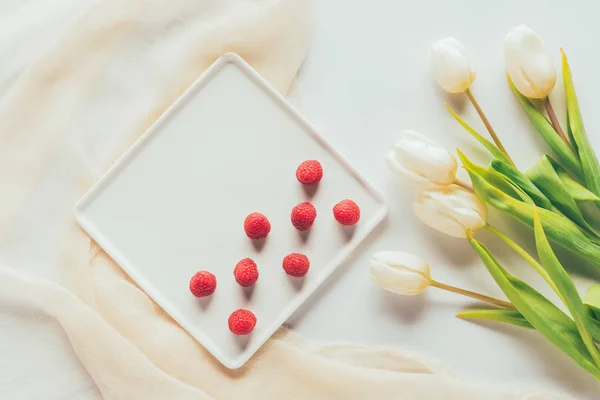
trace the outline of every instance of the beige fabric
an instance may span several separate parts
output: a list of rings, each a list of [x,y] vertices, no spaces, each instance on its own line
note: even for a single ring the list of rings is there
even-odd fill
[[[5,14],[0,16],[0,51],[5,67],[0,75],[0,186],[2,195],[0,207],[0,301],[26,315],[37,308],[55,318],[64,329],[72,347],[106,399],[489,399],[522,399],[525,395],[467,384],[450,377],[440,365],[395,350],[348,345],[324,346],[310,343],[285,330],[279,331],[242,370],[227,371],[162,311],[76,226],[71,213],[76,201],[102,173],[222,52],[238,52],[279,90],[286,93],[306,53],[311,39],[311,3],[301,0],[66,0],[0,1]],[[24,389],[33,398],[45,398],[48,387],[32,384]],[[18,25],[28,15],[30,25]]]

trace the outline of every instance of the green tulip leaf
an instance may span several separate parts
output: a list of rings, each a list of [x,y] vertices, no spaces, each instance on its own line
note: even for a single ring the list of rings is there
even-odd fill
[[[535,329],[519,311],[504,309],[486,309],[484,310],[467,310],[456,314],[457,317],[468,319],[472,319],[499,322],[530,329]]]
[[[590,317],[588,317],[589,325],[591,329],[591,333],[593,338],[596,342],[600,343],[600,321],[597,319]]]
[[[521,313],[531,325],[581,366],[600,380],[600,372],[581,337],[574,322],[563,312],[551,302],[530,286],[507,272],[488,249],[480,242],[469,235],[469,241],[498,285],[511,302]]]
[[[596,342],[600,343],[600,321],[596,318],[592,309],[595,308],[584,304],[584,306],[588,315],[587,317],[588,323],[589,328],[593,338]],[[596,309],[596,312],[600,312],[600,309]]]
[[[469,125],[457,114],[452,109],[448,104],[445,105],[451,114],[460,125],[484,147],[490,152],[492,156],[509,164],[512,164],[511,160],[500,150],[491,142],[484,137],[476,131]]]
[[[528,170],[526,174],[535,185],[550,199],[552,203],[559,211],[578,225],[594,239],[598,239],[600,237],[589,224],[586,220],[573,197],[565,189],[562,181],[547,156],[543,156],[535,165]]]
[[[563,185],[563,188],[573,197],[575,201],[580,202],[600,202],[600,197],[597,196],[582,185],[576,180],[563,168],[554,160],[550,157],[546,155],[560,179]]]
[[[479,165],[475,164],[459,149],[457,149],[457,153],[463,165],[467,171],[471,170],[483,177],[486,181],[506,194],[517,200],[522,199],[513,185],[509,182],[507,177],[492,169],[487,169]]]
[[[562,57],[562,64],[563,76],[567,106],[567,118],[569,127],[569,131],[576,145],[583,171],[583,175],[587,189],[600,197],[600,164],[589,142],[584,126],[573,82],[571,70],[565,53],[561,49]],[[576,177],[581,177],[577,173]]]
[[[509,83],[512,90],[529,116],[533,124],[544,140],[549,146],[558,158],[560,162],[564,164],[568,169],[572,173],[577,177],[583,179],[584,175],[582,164],[577,156],[573,151],[560,137],[552,125],[542,113],[524,96],[519,92],[509,78]]]
[[[587,311],[590,318],[591,319],[597,322],[597,326],[600,327],[600,308],[590,305],[584,303]]]
[[[516,185],[526,192],[529,197],[533,200],[536,205],[546,209],[552,209],[552,203],[526,175],[514,167],[499,160],[491,160],[490,167],[494,170],[505,176]]]
[[[456,314],[456,316],[461,318],[486,321],[499,322],[528,329],[535,329],[519,311],[503,309],[487,309],[485,310],[467,310]],[[587,317],[589,326],[590,326],[593,339],[597,342],[600,342],[600,322],[593,318]],[[574,324],[569,326],[572,330],[571,334],[575,335],[578,334],[576,326]]]
[[[591,329],[588,323],[588,314],[575,285],[555,255],[548,241],[541,223],[537,207],[534,206],[534,227],[536,247],[540,260],[545,269],[558,290],[561,298],[572,316],[576,326],[584,343],[595,362],[596,366],[600,366],[600,353],[596,347],[592,338]]]
[[[581,230],[575,223],[563,215],[552,211],[541,208],[538,210],[542,224],[547,235],[550,240],[573,253],[578,255],[591,261],[596,265],[600,267],[600,248],[593,243]],[[532,228],[533,228],[533,210],[531,205],[508,195],[504,192],[488,182],[479,174],[476,171],[465,166],[470,176],[474,191],[478,197],[495,208],[506,213],[518,221]]]
[[[594,284],[589,287],[586,293],[583,298],[583,302],[590,308],[594,315],[596,319],[600,320],[600,284]]]

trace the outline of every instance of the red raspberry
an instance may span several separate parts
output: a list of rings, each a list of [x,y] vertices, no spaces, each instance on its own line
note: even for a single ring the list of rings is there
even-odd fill
[[[360,217],[360,208],[353,200],[345,199],[336,204],[333,209],[333,213],[335,218],[340,224],[345,225],[354,225],[359,221]]]
[[[319,161],[315,160],[309,160],[302,162],[296,171],[296,176],[299,182],[305,185],[312,185],[318,183],[322,178],[323,174],[323,170],[321,165]]]
[[[238,309],[232,313],[228,319],[228,324],[230,331],[236,335],[246,335],[252,332],[256,324],[257,320],[256,316],[252,312],[248,310],[242,309]]]
[[[254,239],[260,239],[264,238],[270,233],[271,225],[266,216],[260,213],[250,213],[246,218],[244,224],[244,228],[246,233],[249,238]]]
[[[306,231],[312,226],[317,214],[315,207],[309,202],[305,202],[295,206],[292,210],[291,217],[291,221],[294,227],[300,231]]]
[[[306,255],[298,253],[291,253],[284,258],[282,264],[283,268],[288,275],[296,277],[302,277],[306,275],[310,267],[310,262]]]
[[[258,280],[259,274],[256,263],[252,259],[248,258],[244,258],[236,264],[233,272],[235,277],[236,282],[243,287],[247,287],[252,285]]]
[[[200,271],[195,273],[191,279],[189,285],[190,290],[193,295],[197,297],[203,297],[211,295],[214,293],[217,284],[215,275],[207,271]]]

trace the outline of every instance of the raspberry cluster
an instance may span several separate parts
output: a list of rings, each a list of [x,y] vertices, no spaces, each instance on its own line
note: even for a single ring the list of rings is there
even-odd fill
[[[253,240],[265,239],[271,233],[271,223],[263,213],[253,212],[245,218],[243,226],[247,237]],[[257,316],[249,310],[239,309],[232,312],[228,319],[228,325],[231,332],[236,335],[246,335],[251,333],[256,326]],[[313,225],[317,216],[317,209],[309,202],[303,202],[292,208],[290,219],[294,228],[301,232],[309,230]],[[199,271],[192,276],[188,287],[195,297],[203,297],[212,295],[216,289],[217,283],[215,275],[207,271]],[[260,276],[256,262],[249,258],[244,258],[237,263],[232,271],[236,282],[243,287],[248,287],[254,285]],[[345,199],[336,204],[333,208],[333,217],[343,226],[355,225],[360,219],[360,208],[355,202],[349,199]],[[321,163],[316,160],[308,160],[301,163],[296,170],[296,178],[301,184],[309,186],[318,184],[323,179],[323,169]],[[307,275],[310,268],[310,261],[306,255],[299,253],[291,253],[283,258],[282,267],[286,274],[295,278],[301,278]]]

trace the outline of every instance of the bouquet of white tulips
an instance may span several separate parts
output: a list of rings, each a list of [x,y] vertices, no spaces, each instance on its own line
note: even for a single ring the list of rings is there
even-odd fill
[[[496,306],[496,308],[466,311],[457,315],[461,317],[495,321],[535,329],[600,381],[600,285],[592,285],[582,299],[568,274],[554,253],[550,243],[556,244],[600,267],[600,236],[580,207],[587,202],[600,206],[600,164],[588,140],[579,108],[567,56],[562,52],[562,70],[566,96],[568,121],[565,131],[560,125],[549,98],[556,82],[556,71],[541,39],[530,28],[519,26],[510,31],[505,40],[505,54],[508,83],[535,127],[553,153],[544,155],[526,172],[517,168],[471,91],[475,76],[462,45],[454,38],[446,38],[433,45],[431,53],[432,69],[439,84],[448,92],[466,95],[482,120],[492,140],[477,132],[449,107],[450,114],[492,155],[488,166],[477,165],[458,149],[458,155],[470,178],[470,184],[456,178],[457,162],[453,155],[431,140],[413,131],[404,131],[386,156],[386,164],[395,175],[418,186],[414,202],[414,212],[426,224],[449,235],[467,239],[510,302],[499,300],[432,280],[428,263],[414,256],[398,252],[380,252],[373,255],[370,264],[371,278],[384,289],[403,294],[416,294],[431,286],[472,297]],[[567,314],[527,283],[508,273],[487,247],[473,236],[481,229],[486,229],[505,242],[539,273],[564,304]],[[486,203],[533,229],[537,253],[537,260],[510,237],[488,223]]]

